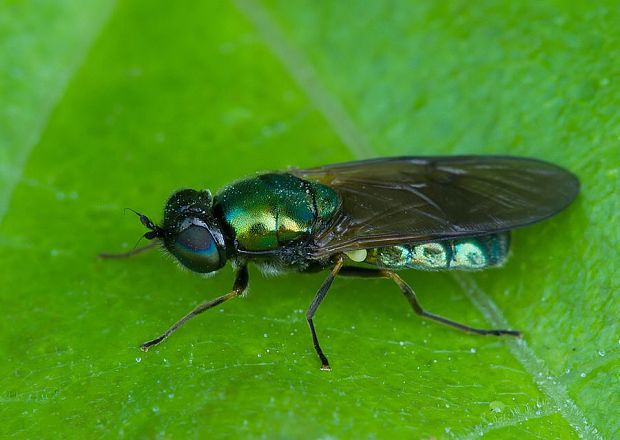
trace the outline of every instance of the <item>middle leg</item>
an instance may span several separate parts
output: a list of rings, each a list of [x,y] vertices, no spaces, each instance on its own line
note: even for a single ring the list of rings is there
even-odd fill
[[[343,257],[339,256],[335,264],[327,278],[326,278],[317,292],[306,314],[307,321],[310,329],[315,350],[317,353],[322,363],[321,370],[330,371],[331,369],[327,358],[321,348],[318,340],[313,322],[313,318],[315,313],[322,301],[325,297],[334,279],[341,269],[344,261]]]

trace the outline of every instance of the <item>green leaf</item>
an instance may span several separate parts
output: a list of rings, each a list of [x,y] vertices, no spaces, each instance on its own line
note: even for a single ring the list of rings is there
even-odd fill
[[[502,3],[492,2],[302,2],[237,0],[234,4],[215,2],[117,2],[81,2],[65,0],[48,4],[6,2],[0,22],[0,247],[0,298],[4,317],[0,323],[0,437],[90,437],[447,438],[612,438],[620,436],[619,409],[620,299],[615,263],[620,237],[617,222],[620,160],[617,149],[620,130],[618,69],[620,14],[613,2],[579,6],[567,1]],[[167,195],[180,187],[217,188],[255,171],[317,165],[374,155],[504,153],[549,159],[574,171],[582,179],[583,193],[570,209],[548,222],[515,232],[512,258],[503,269],[471,274],[403,272],[428,310],[475,326],[520,328],[525,334],[523,342],[467,335],[418,319],[395,287],[385,280],[338,279],[314,320],[334,371],[320,372],[305,320],[305,310],[326,274],[263,277],[252,267],[250,295],[203,314],[153,351],[142,354],[137,345],[161,332],[198,302],[228,292],[233,278],[229,269],[207,279],[182,271],[156,251],[119,261],[98,261],[97,252],[130,249],[144,229],[125,206],[158,218]]]

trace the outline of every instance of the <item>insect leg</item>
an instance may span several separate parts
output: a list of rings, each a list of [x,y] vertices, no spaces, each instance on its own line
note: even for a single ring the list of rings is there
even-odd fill
[[[116,253],[111,253],[103,252],[98,255],[99,258],[104,259],[119,259],[128,257],[136,255],[156,247],[158,244],[157,240],[153,242],[144,246],[130,250],[131,251]]]
[[[212,300],[206,301],[200,304],[173,325],[164,333],[158,337],[142,344],[140,348],[144,351],[148,351],[152,347],[157,345],[163,341],[186,322],[205,311],[226,301],[242,294],[248,286],[249,278],[247,266],[243,266],[238,270],[232,290],[228,293]]]
[[[415,313],[425,318],[456,328],[465,332],[483,335],[493,335],[497,336],[506,335],[521,337],[520,331],[500,329],[480,329],[463,324],[426,311],[420,304],[412,288],[398,275],[394,272],[387,270],[365,268],[345,267],[340,274],[344,276],[366,277],[387,278],[392,279],[399,287],[412,307]]]
[[[306,314],[307,321],[310,329],[313,341],[314,347],[322,363],[321,370],[325,370],[327,371],[331,370],[329,363],[320,346],[313,323],[313,317],[320,304],[325,297],[334,279],[342,267],[344,260],[342,256],[339,256],[337,261],[330,273],[324,281],[317,292]]]

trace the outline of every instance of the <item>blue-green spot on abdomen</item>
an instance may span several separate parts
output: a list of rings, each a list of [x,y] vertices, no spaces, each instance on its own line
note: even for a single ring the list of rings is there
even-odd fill
[[[482,236],[417,244],[405,244],[401,245],[368,249],[364,263],[387,269],[400,269],[411,268],[421,270],[478,270],[503,264],[507,257],[509,248],[509,232]]]

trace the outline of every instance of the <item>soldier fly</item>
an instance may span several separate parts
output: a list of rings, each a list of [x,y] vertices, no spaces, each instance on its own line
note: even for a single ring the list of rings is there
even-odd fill
[[[182,189],[171,196],[166,204],[162,223],[157,225],[144,215],[136,213],[148,231],[143,236],[156,243],[124,254],[102,254],[103,257],[127,256],[140,252],[159,243],[189,270],[200,273],[216,272],[229,261],[236,269],[236,277],[231,292],[200,304],[161,335],[141,345],[144,351],[159,344],[190,319],[203,312],[244,293],[248,286],[248,264],[253,263],[269,274],[289,270],[301,272],[329,271],[328,275],[318,290],[306,313],[314,347],[324,370],[330,369],[328,360],[320,346],[313,322],[314,315],[337,275],[388,279],[396,283],[416,313],[422,317],[474,334],[521,336],[519,331],[502,329],[478,329],[428,312],[419,303],[413,290],[395,271],[403,269],[474,271],[502,265],[507,259],[511,230],[538,222],[556,214],[568,206],[579,193],[579,181],[573,174],[553,164],[533,159],[504,156],[456,156],[452,157],[400,157],[363,160],[306,169],[291,168],[286,171],[265,173],[227,185],[214,196],[207,190]]]

